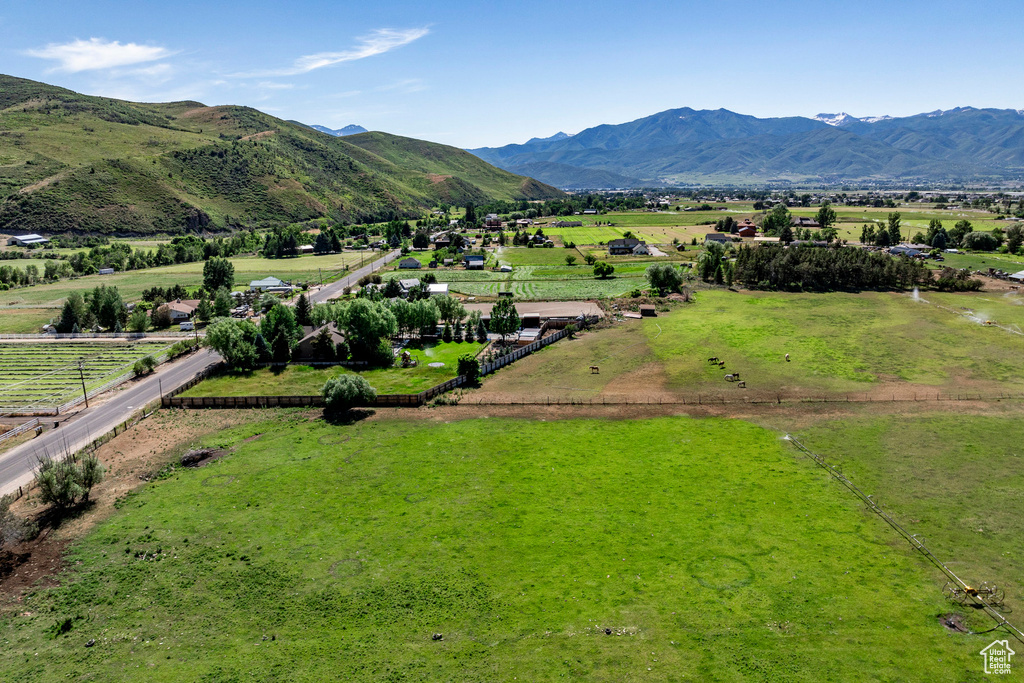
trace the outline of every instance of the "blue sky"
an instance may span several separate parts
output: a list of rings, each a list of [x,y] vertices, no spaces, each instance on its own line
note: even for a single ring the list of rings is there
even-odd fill
[[[290,2],[192,2],[156,3],[99,1],[5,0],[0,6],[0,72],[56,84],[82,92],[141,101],[198,100],[208,104],[246,104],[287,119],[338,127],[350,124],[465,147],[504,144],[605,123],[619,123],[675,107],[722,108],[763,117],[845,111],[855,115],[905,115],[958,106],[1024,108],[1024,48],[1019,40],[1019,4],[1007,0],[963,2],[783,0],[770,3],[732,0],[693,2],[466,1]]]

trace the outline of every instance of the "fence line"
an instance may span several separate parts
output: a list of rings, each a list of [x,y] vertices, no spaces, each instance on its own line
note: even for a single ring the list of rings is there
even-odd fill
[[[824,469],[833,477],[861,499],[869,509],[880,517],[932,563],[951,581],[957,584],[973,602],[975,607],[983,610],[998,623],[996,628],[1005,627],[1019,642],[1024,643],[1024,632],[1010,624],[1001,614],[988,604],[966,590],[970,587],[944,563],[936,557],[916,535],[912,534],[901,525],[874,500],[872,495],[867,495],[837,468],[827,462],[824,457],[813,452],[789,433],[784,437],[791,442],[802,452]]]
[[[318,407],[324,405],[321,396],[252,396],[230,397],[183,397],[177,396],[223,368],[222,362],[203,371],[173,391],[163,396],[161,402],[162,407],[205,408],[251,408],[274,407]],[[460,375],[416,394],[379,394],[374,401],[366,403],[368,407],[419,407],[439,395],[466,384],[467,377]],[[544,338],[522,347],[492,362],[481,364],[481,376],[492,372],[566,336],[568,332],[562,329]]]
[[[10,438],[12,438],[30,429],[37,427],[40,423],[39,418],[35,418],[14,428],[0,435],[0,443]]]
[[[803,397],[781,396],[762,398],[728,398],[716,395],[698,395],[689,397],[667,398],[662,397],[641,399],[618,397],[609,398],[605,396],[586,398],[558,397],[528,398],[513,398],[501,399],[493,397],[481,397],[470,403],[474,405],[667,405],[733,405],[737,404],[756,405],[777,405],[799,403],[893,403],[960,401],[991,401],[1024,400],[1024,394],[1008,394],[1002,393],[997,395],[971,394],[941,394],[915,395],[911,397],[876,398],[869,395],[857,396],[846,395],[831,397]]]

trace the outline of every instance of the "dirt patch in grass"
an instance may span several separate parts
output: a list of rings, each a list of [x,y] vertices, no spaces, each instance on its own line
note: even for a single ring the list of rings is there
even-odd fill
[[[262,411],[190,411],[188,419],[182,419],[181,411],[173,410],[159,412],[100,447],[96,453],[106,469],[106,479],[93,489],[89,507],[55,527],[44,525],[45,507],[31,491],[12,506],[12,510],[18,515],[39,520],[43,530],[35,541],[21,543],[10,550],[11,555],[0,559],[0,608],[8,601],[18,602],[23,592],[46,581],[55,583],[61,569],[64,550],[71,543],[84,536],[114,511],[116,501],[143,485],[166,465],[180,462],[180,455],[205,436],[241,424],[266,419]],[[221,458],[226,453],[218,449]]]

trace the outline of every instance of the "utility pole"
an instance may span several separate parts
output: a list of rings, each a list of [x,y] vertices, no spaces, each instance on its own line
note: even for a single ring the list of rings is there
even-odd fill
[[[78,362],[78,366],[85,404],[85,408],[89,407],[88,401],[88,397],[84,380],[83,361],[80,359]]]

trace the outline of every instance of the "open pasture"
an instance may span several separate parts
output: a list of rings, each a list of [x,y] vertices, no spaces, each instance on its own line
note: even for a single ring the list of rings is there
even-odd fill
[[[919,301],[908,294],[867,292],[863,293],[799,294],[713,290],[696,292],[696,301],[654,318],[627,321],[607,330],[590,331],[574,341],[560,342],[485,379],[481,395],[525,399],[533,395],[540,398],[644,401],[713,399],[756,400],[832,398],[912,399],[972,393],[990,395],[1024,392],[1024,360],[1018,352],[1022,336],[983,322],[989,319],[1012,330],[1013,324],[1024,328],[1024,309],[1016,295],[922,293]],[[736,372],[745,383],[744,388],[723,378]],[[712,356],[726,361],[724,369],[707,361]],[[600,376],[590,376],[591,365],[600,366]]]
[[[32,405],[59,405],[82,393],[78,362],[82,360],[82,367],[86,388],[90,390],[129,371],[136,360],[151,354],[156,356],[171,345],[166,342],[72,342],[64,343],[43,342],[39,343],[0,343],[0,410]]]
[[[125,499],[113,516],[71,549],[60,585],[29,596],[0,613],[5,656],[0,661],[4,681],[269,679],[298,681],[419,679],[472,681],[577,679],[598,681],[683,680],[982,680],[977,653],[992,637],[952,634],[935,617],[948,610],[936,571],[775,433],[744,422],[680,417],[631,421],[579,419],[544,422],[491,417],[447,422],[377,418],[340,428],[293,413],[267,412],[271,420],[220,432],[203,443],[232,450],[207,469],[178,469]],[[968,625],[987,628],[984,618],[969,613]]]
[[[924,413],[911,415],[873,415],[863,410],[842,419],[802,419],[792,432],[809,448],[826,457],[911,530],[926,539],[928,546],[971,586],[990,581],[1006,591],[1006,616],[1019,628],[1024,600],[1024,586],[1020,571],[1024,556],[1024,520],[1019,513],[1024,479],[1020,464],[1024,439],[1019,403],[992,407],[987,414]]]

